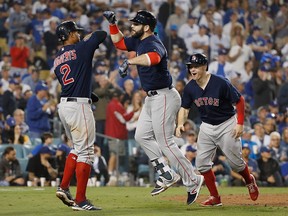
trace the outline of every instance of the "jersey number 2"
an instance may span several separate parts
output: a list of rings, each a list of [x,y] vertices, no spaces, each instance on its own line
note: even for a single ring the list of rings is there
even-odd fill
[[[67,85],[74,82],[74,78],[68,78],[69,74],[71,71],[70,66],[67,64],[63,64],[65,65],[62,65],[60,69],[60,73],[63,74],[62,80],[64,85]]]

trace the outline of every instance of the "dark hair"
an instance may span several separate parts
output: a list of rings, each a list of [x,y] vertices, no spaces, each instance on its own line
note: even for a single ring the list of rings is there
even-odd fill
[[[49,132],[44,132],[41,137],[42,144],[43,143],[47,140],[45,139],[52,138],[53,138],[53,134]]]
[[[4,156],[10,153],[10,152],[16,150],[11,146],[7,146],[9,147],[6,147],[2,155],[3,156]]]

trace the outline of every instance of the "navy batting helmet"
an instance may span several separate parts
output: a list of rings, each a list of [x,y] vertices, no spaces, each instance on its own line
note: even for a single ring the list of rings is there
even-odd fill
[[[136,14],[135,18],[129,19],[132,23],[133,22],[145,25],[149,25],[149,26],[152,32],[153,30],[154,32],[154,29],[157,23],[156,17],[150,12],[145,10],[139,10]]]
[[[71,32],[80,31],[84,31],[84,29],[77,26],[77,24],[73,21],[65,21],[63,22],[57,26],[56,31],[57,37],[58,35],[58,40],[63,42],[67,40],[69,35]]]
[[[195,53],[190,56],[189,60],[186,64],[188,68],[192,66],[197,67],[207,65],[206,71],[207,69],[208,71],[208,59],[206,55],[201,53]]]

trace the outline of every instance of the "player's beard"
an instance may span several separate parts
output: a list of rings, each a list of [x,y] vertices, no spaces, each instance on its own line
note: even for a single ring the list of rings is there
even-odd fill
[[[142,26],[140,30],[132,32],[132,35],[131,36],[135,38],[141,38],[144,33],[144,26]]]

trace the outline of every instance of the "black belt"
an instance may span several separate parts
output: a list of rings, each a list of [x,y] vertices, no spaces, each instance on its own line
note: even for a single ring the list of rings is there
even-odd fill
[[[148,97],[152,97],[153,96],[158,95],[158,94],[157,90],[151,90],[146,92]],[[175,87],[174,86],[173,84],[172,84],[168,87],[169,89],[169,90]]]
[[[67,98],[67,100],[65,101],[70,102],[78,102],[78,99],[76,98]],[[91,99],[88,99],[88,103],[91,104],[92,103]]]

